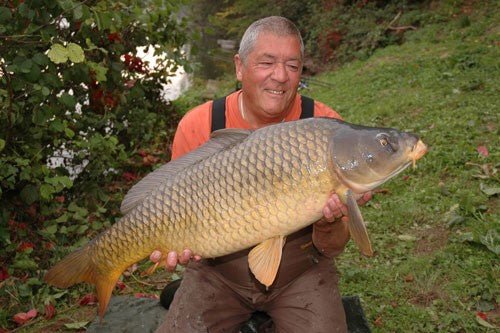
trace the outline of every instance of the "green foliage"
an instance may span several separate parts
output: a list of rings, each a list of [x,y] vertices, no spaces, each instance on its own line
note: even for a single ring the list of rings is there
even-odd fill
[[[187,65],[181,48],[186,42],[185,21],[178,19],[177,13],[182,2],[160,1],[110,1],[39,0],[35,1],[0,1],[0,242],[0,260],[2,281],[6,274],[11,277],[0,287],[0,300],[7,306],[0,311],[0,327],[12,327],[12,313],[29,310],[29,305],[37,307],[51,299],[54,290],[42,284],[41,278],[49,263],[61,256],[65,246],[78,246],[114,221],[121,194],[120,184],[112,186],[113,182],[124,182],[121,176],[124,171],[146,172],[161,158],[167,159],[167,144],[178,116],[159,96],[163,86],[179,65]],[[138,47],[147,47],[160,57],[154,66],[138,56]],[[153,162],[143,163],[143,156],[154,156]],[[139,149],[143,149],[141,157],[136,154]],[[54,158],[60,161],[54,165]]]

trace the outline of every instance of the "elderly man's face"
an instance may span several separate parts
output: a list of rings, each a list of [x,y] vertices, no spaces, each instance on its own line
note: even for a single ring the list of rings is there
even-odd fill
[[[292,36],[281,37],[271,33],[261,33],[252,51],[248,56],[244,64],[237,54],[235,59],[237,79],[242,82],[242,86],[246,112],[254,112],[261,118],[275,121],[288,111],[296,94],[302,72],[302,60],[299,40]]]

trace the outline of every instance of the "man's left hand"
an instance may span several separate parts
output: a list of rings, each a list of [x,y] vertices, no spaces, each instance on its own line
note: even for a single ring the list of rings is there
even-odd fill
[[[322,253],[326,256],[330,257],[339,255],[344,249],[350,237],[349,233],[348,224],[349,219],[347,206],[342,202],[337,194],[333,193],[327,201],[323,209],[323,213],[324,217],[317,222],[313,224],[313,236],[312,238],[314,246]],[[358,205],[362,206],[372,198],[372,192],[366,192],[357,199]]]

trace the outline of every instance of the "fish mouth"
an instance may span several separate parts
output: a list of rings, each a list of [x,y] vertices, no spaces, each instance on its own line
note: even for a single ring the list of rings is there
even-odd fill
[[[417,167],[416,166],[416,161],[422,157],[426,154],[428,150],[427,145],[426,145],[419,139],[417,143],[413,146],[410,152],[409,156],[412,162],[413,168]]]

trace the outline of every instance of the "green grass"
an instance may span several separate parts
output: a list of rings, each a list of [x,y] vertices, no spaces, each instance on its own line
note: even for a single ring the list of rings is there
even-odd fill
[[[499,258],[500,240],[499,195],[487,195],[481,188],[497,189],[500,185],[497,170],[500,164],[499,153],[500,75],[499,28],[493,19],[499,8],[490,4],[489,8],[477,8],[466,23],[459,17],[448,22],[431,24],[407,34],[407,41],[402,45],[379,50],[367,60],[349,63],[337,71],[325,73],[316,79],[331,84],[331,89],[312,85],[303,92],[333,107],[348,121],[367,125],[397,128],[417,132],[430,147],[430,151],[417,165],[417,169],[407,171],[385,187],[387,194],[377,194],[363,211],[376,253],[375,258],[362,258],[352,243],[337,262],[342,275],[341,284],[342,293],[360,295],[373,332],[473,332],[494,331],[477,322],[476,312],[485,312],[489,323],[500,326],[498,303],[500,272]],[[481,156],[476,149],[484,144],[490,152],[488,157]]]

